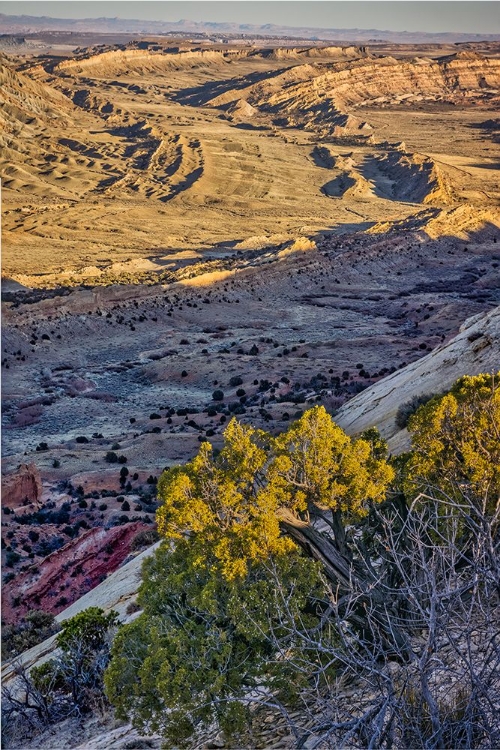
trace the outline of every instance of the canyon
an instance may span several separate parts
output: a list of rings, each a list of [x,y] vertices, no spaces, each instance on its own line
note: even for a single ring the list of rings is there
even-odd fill
[[[251,46],[241,44],[211,45],[150,39],[77,48],[70,54],[0,54],[0,165],[3,207],[2,318],[2,555],[4,575],[3,621],[16,624],[30,609],[41,608],[64,619],[90,603],[111,609],[122,591],[121,617],[136,595],[139,563],[155,543],[156,482],[163,469],[191,459],[204,439],[220,448],[223,430],[232,417],[277,434],[313,404],[322,403],[349,435],[377,425],[395,454],[408,449],[408,434],[396,426],[397,410],[412,398],[444,391],[458,376],[499,369],[500,207],[499,160],[500,44]]]

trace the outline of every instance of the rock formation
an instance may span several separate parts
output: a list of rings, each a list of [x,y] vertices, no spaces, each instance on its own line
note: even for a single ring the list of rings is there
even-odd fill
[[[31,463],[20,465],[17,471],[2,477],[2,506],[21,513],[25,509],[33,512],[33,507],[40,503],[42,492],[42,486],[40,473],[35,464]]]
[[[439,346],[426,356],[385,378],[355,397],[341,408],[335,418],[339,425],[350,434],[356,434],[372,426],[377,426],[384,438],[389,439],[390,448],[396,453],[409,448],[409,437],[406,430],[400,432],[395,421],[397,410],[401,405],[417,396],[441,393],[450,387],[456,379],[464,375],[474,375],[484,372],[497,372],[500,368],[500,306],[487,313],[472,317],[463,324],[458,335],[443,345]]]

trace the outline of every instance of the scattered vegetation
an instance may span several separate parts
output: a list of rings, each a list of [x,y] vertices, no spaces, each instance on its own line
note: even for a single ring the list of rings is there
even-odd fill
[[[189,745],[200,728],[218,725],[232,742],[243,746],[259,705],[283,718],[299,747],[309,736],[315,745],[425,748],[495,746],[500,742],[500,725],[495,708],[500,657],[496,640],[500,584],[498,495],[500,490],[500,392],[489,375],[461,379],[447,395],[433,399],[417,411],[407,424],[413,436],[412,452],[389,462],[384,442],[374,429],[352,441],[320,406],[312,408],[277,438],[232,420],[224,433],[224,447],[216,456],[207,442],[201,444],[198,456],[185,466],[167,470],[159,480],[158,529],[166,541],[145,564],[138,602],[143,612],[117,634],[105,680],[107,693],[121,718],[130,720],[143,732],[161,732],[168,743]],[[348,702],[341,696],[347,684],[355,687]]]
[[[56,639],[61,654],[41,665],[33,668],[29,674],[23,666],[16,667],[17,679],[2,689],[3,736],[9,744],[18,743],[49,725],[71,716],[79,717],[93,710],[102,709],[107,703],[103,690],[103,673],[108,663],[110,644],[117,622],[117,612],[105,613],[97,607],[91,607],[61,624],[61,630]]]
[[[500,392],[492,375],[461,378],[449,393],[429,399],[407,419],[413,447],[409,453],[390,460],[385,443],[374,427],[352,440],[320,405],[308,410],[276,436],[230,419],[220,452],[204,441],[192,462],[165,471],[158,480],[158,530],[141,531],[132,542],[133,550],[164,540],[143,566],[143,580],[133,612],[142,610],[135,620],[119,629],[109,651],[116,618],[96,610],[73,619],[58,637],[62,655],[27,674],[19,669],[18,682],[27,698],[21,702],[12,688],[4,689],[7,726],[39,727],[73,714],[80,715],[105,701],[103,686],[120,719],[131,721],[143,734],[160,733],[168,746],[193,746],[204,729],[220,729],[227,744],[251,746],[251,724],[262,722],[261,709],[285,726],[296,746],[397,748],[494,747],[500,744],[498,713],[500,556],[500,439]]]

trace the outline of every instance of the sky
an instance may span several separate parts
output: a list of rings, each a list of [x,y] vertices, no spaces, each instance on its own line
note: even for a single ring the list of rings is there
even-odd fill
[[[131,0],[127,1],[75,0],[48,1],[44,0],[13,0],[0,2],[0,13],[15,15],[49,16],[60,18],[80,18],[117,17],[129,19],[175,21],[182,19],[197,21],[227,22],[255,24],[282,24],[299,27],[375,29],[397,31],[459,32],[472,33],[500,33],[500,14],[498,2],[477,0],[446,0],[438,2],[426,0],[399,0],[391,1],[369,0],[285,0],[219,1],[184,0],[180,2],[167,0],[149,1]]]

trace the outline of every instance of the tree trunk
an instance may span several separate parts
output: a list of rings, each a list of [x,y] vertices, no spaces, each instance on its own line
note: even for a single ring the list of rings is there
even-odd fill
[[[365,612],[365,621],[370,614],[380,627],[388,648],[398,654],[407,657],[410,653],[408,636],[392,623],[387,610],[391,602],[387,600],[388,594],[372,581],[360,576],[354,569],[351,563],[341,554],[327,537],[313,527],[294,518],[292,514],[286,513],[286,519],[281,519],[281,525],[284,531],[305,550],[308,555],[321,563],[328,579],[348,592],[359,597],[360,609]],[[355,618],[359,626],[359,617]]]

